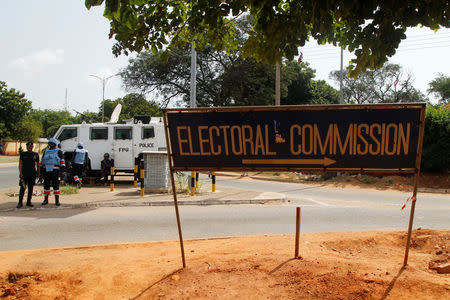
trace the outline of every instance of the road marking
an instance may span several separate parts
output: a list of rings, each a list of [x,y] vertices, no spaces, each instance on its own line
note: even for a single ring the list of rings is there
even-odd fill
[[[335,206],[333,205],[332,205],[325,203],[321,201],[315,200],[311,198],[307,198],[305,199],[320,205],[323,206]]]
[[[327,166],[336,163],[336,161],[332,159],[325,157],[321,159],[244,159],[242,160],[242,164],[266,164],[271,165],[275,164],[296,165],[322,165]]]

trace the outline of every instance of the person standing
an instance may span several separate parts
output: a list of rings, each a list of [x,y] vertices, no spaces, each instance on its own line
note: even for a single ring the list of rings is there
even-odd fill
[[[19,196],[19,201],[16,208],[21,208],[23,205],[23,200],[26,187],[28,190],[26,206],[33,207],[31,200],[35,183],[36,178],[40,176],[39,159],[38,153],[32,151],[34,146],[32,141],[26,142],[27,151],[20,153],[19,164],[19,174],[20,178],[19,183],[20,187]]]
[[[75,182],[78,186],[80,189],[82,182],[82,175],[88,162],[88,152],[87,150],[83,148],[83,143],[79,142],[77,146],[77,149],[74,150],[74,153],[72,161],[72,169],[74,177]]]
[[[63,170],[65,166],[65,162],[63,154],[61,150],[55,147],[58,143],[56,139],[50,138],[48,141],[48,149],[44,153],[41,162],[44,167],[43,173],[44,181],[44,200],[41,205],[47,205],[50,192],[50,186],[54,187],[53,188],[55,199],[55,205],[60,207],[59,194],[60,196],[59,183],[59,172]]]

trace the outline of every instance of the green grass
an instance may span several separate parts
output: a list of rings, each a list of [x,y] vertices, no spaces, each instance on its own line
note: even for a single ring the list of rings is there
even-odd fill
[[[61,194],[66,195],[74,194],[78,194],[79,192],[79,191],[78,187],[69,185],[64,185],[66,186],[62,186],[60,190]]]
[[[374,180],[371,176],[365,175],[364,174],[361,178],[361,182],[368,184],[370,184],[374,182]]]

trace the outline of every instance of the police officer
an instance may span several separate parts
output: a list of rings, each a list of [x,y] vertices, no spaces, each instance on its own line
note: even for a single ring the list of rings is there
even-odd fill
[[[39,158],[38,153],[32,151],[33,149],[33,142],[26,142],[27,151],[20,153],[19,165],[20,185],[19,200],[17,208],[21,208],[23,205],[23,200],[26,188],[28,188],[28,192],[26,206],[33,207],[31,200],[33,192],[33,188],[35,183],[36,177],[40,177]]]
[[[48,139],[48,147],[50,148],[45,151],[43,156],[41,162],[44,168],[43,172],[44,182],[44,200],[41,205],[48,205],[48,198],[50,194],[50,186],[54,187],[53,188],[55,199],[55,205],[58,206],[60,205],[59,198],[60,193],[59,186],[59,172],[63,170],[65,166],[65,162],[63,154],[61,150],[55,147],[59,142],[53,138]]]
[[[77,149],[74,150],[74,153],[72,161],[72,170],[74,177],[74,182],[79,186],[77,187],[81,187],[82,182],[82,178],[81,178],[85,168],[88,162],[88,152],[87,150],[83,148],[83,143],[79,142],[77,146]]]

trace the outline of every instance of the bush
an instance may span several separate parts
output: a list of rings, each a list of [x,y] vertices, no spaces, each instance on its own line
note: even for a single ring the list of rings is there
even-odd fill
[[[362,178],[361,176],[360,181],[366,184],[369,184],[374,183],[374,178],[368,175],[362,175]]]
[[[326,181],[331,179],[337,176],[337,173],[335,172],[325,172],[327,173],[322,173],[321,176],[321,180]]]
[[[426,118],[423,144],[422,159],[422,163],[421,170],[427,172],[446,172],[450,170],[450,108],[443,105],[437,106],[428,105],[426,111]]]

